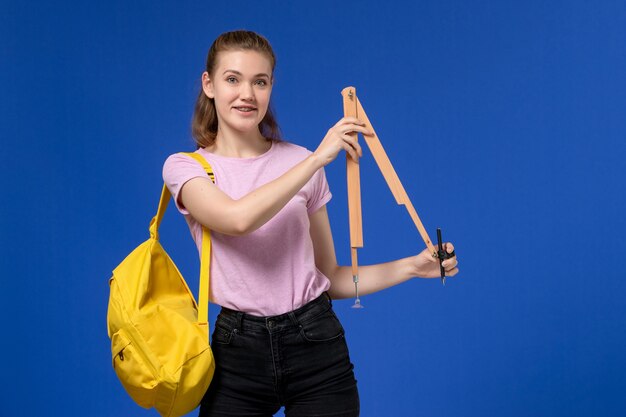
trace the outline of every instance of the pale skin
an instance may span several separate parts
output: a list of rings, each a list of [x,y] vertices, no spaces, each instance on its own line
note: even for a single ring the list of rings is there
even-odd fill
[[[236,200],[229,197],[206,178],[194,178],[183,185],[179,198],[190,213],[198,222],[212,230],[229,235],[239,236],[254,232],[280,211],[311,178],[318,170],[333,161],[342,150],[356,160],[362,155],[362,150],[356,138],[348,134],[356,132],[366,135],[371,134],[359,119],[346,117],[340,120],[330,128],[316,150],[311,155],[278,178]],[[261,134],[258,127],[268,109],[273,83],[271,64],[268,57],[259,52],[247,50],[220,51],[214,74],[202,73],[203,92],[215,102],[218,119],[218,130],[215,143],[206,149],[213,153],[224,156],[246,158],[262,155],[271,145]],[[426,249],[419,254],[389,262],[359,267],[359,293],[364,296],[401,283],[415,277],[426,278],[438,278],[440,274],[438,261]],[[338,266],[327,210],[325,205],[310,216],[310,234],[313,244],[316,267],[332,282],[328,293],[335,299],[349,298],[354,296],[351,266]],[[448,277],[458,274],[458,260],[454,257],[442,262]],[[450,243],[445,243],[445,250],[451,253],[455,247]]]

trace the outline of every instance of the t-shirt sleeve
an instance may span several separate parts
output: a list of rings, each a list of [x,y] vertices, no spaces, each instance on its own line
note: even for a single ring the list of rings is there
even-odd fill
[[[329,189],[329,186],[326,179],[324,168],[320,168],[313,176],[311,180],[312,184],[311,190],[311,194],[307,202],[307,210],[309,215],[315,212],[327,203],[331,199],[332,195]]]
[[[187,216],[189,213],[183,205],[179,198],[180,191],[183,185],[192,178],[201,177],[208,177],[204,169],[198,162],[187,156],[180,154],[171,154],[164,163],[162,175],[165,183],[171,193],[176,206],[180,213]]]

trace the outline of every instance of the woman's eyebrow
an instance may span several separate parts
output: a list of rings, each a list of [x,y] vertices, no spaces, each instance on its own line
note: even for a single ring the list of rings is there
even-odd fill
[[[229,69],[225,70],[223,74],[225,74],[229,72],[242,76],[244,74],[236,70]],[[270,76],[268,74],[264,73],[259,73],[253,76],[256,77],[265,77],[270,78]]]

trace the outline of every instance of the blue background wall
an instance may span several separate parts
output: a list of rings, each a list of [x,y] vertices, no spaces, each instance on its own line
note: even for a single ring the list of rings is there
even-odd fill
[[[5,370],[0,415],[132,416],[157,415],[134,406],[113,373],[105,322],[110,271],[144,239],[162,187],[161,165],[169,153],[194,149],[188,128],[207,49],[222,31],[245,27],[269,37],[279,58],[273,101],[286,139],[314,150],[329,127],[342,116],[340,89],[353,84],[414,204],[433,238],[437,226],[457,247],[462,272],[444,288],[438,280],[418,280],[363,298],[364,311],[350,310],[351,300],[336,301],[336,309],[344,324],[361,393],[363,416],[555,416],[622,415],[626,410],[626,312],[624,195],[626,119],[626,7],[623,1],[516,1],[472,2],[439,0],[407,2],[320,1],[202,2],[4,2],[0,16],[0,127],[3,194],[1,201],[2,346]],[[365,248],[360,251],[361,264],[377,263],[418,253],[424,247],[406,211],[395,203],[368,150],[361,161]],[[170,208],[163,225],[162,242],[195,290],[198,258],[182,216]],[[328,206],[340,264],[350,262],[343,155],[326,169],[334,197]]]

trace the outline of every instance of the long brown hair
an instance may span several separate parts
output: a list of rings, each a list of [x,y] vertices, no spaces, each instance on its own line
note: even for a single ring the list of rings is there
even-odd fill
[[[209,50],[206,62],[206,70],[212,78],[219,52],[237,50],[252,50],[265,55],[270,60],[273,77],[276,60],[273,50],[267,39],[252,31],[238,30],[221,34],[213,43]],[[218,121],[214,100],[207,97],[201,87],[195,106],[192,122],[192,135],[199,149],[213,144],[217,135]],[[281,140],[281,134],[270,102],[267,112],[259,125],[260,133],[268,140]]]

